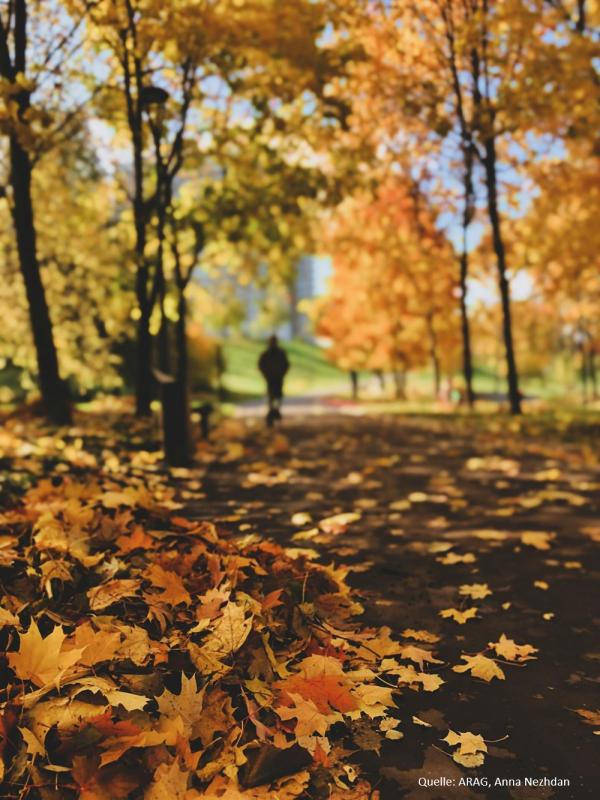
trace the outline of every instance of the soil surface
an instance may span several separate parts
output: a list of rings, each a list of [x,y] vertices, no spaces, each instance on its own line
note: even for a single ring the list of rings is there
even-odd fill
[[[457,418],[366,417],[335,415],[286,419],[279,428],[267,432],[260,421],[248,421],[243,457],[210,467],[203,482],[206,497],[196,512],[236,537],[257,533],[293,547],[312,548],[318,558],[350,567],[349,581],[363,598],[365,624],[388,625],[396,636],[407,628],[424,629],[441,637],[433,652],[444,662],[431,668],[446,682],[435,692],[403,690],[398,699],[404,738],[384,743],[382,749],[352,756],[366,765],[384,800],[396,798],[589,798],[600,796],[599,740],[590,721],[576,711],[598,709],[600,646],[598,640],[599,605],[600,477],[589,428],[560,435],[543,427],[517,430],[507,418],[491,424]],[[538,649],[535,659],[521,664],[497,660],[506,677],[488,682],[452,671],[463,655],[481,652],[503,635]],[[489,748],[484,765],[468,770],[454,762],[444,738],[450,730],[482,734]],[[361,514],[338,535],[318,531],[319,520],[347,511]],[[478,607],[477,617],[462,624],[440,617],[441,609]],[[461,584],[488,584],[492,594],[477,601],[458,594]],[[474,561],[443,563],[448,554],[474,555]],[[532,537],[536,545],[523,543],[523,532],[549,533],[548,537]],[[562,778],[563,786],[543,785]]]

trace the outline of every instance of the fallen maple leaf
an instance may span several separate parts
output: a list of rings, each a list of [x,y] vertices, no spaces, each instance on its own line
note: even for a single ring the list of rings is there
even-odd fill
[[[582,709],[575,709],[574,711],[583,718],[586,724],[594,726],[600,726],[600,709],[594,711],[586,709],[580,708]]]
[[[58,683],[68,670],[80,660],[83,649],[76,648],[69,650],[63,650],[66,636],[61,626],[56,626],[46,638],[42,637],[36,622],[32,620],[28,631],[20,636],[19,652],[7,654],[8,662],[19,678],[30,681],[40,688],[53,682]]]
[[[417,630],[409,628],[403,631],[400,635],[405,638],[411,638],[420,641],[428,643],[435,643],[439,641],[440,637],[425,630]]]
[[[335,515],[321,520],[318,524],[320,529],[324,532],[329,534],[336,535],[343,533],[347,529],[348,525],[360,519],[361,517],[360,513],[354,512],[348,512]]]
[[[357,709],[359,704],[357,699],[350,693],[351,684],[345,675],[339,660],[326,656],[312,655],[300,662],[298,666],[299,671],[282,681],[276,682],[275,687],[286,697],[290,697],[291,693],[298,694],[307,700],[312,700],[320,712],[324,714],[330,713],[332,709],[344,713]]]
[[[296,737],[307,736],[311,736],[315,734],[325,735],[331,723],[342,718],[338,713],[325,715],[320,711],[312,700],[307,700],[299,694],[288,692],[287,696],[291,701],[291,706],[280,706],[275,709],[276,713],[284,720],[296,719],[296,724],[294,730]]]
[[[451,618],[459,624],[465,624],[468,620],[476,617],[478,609],[477,607],[472,607],[462,611],[455,608],[445,609],[439,612],[439,615],[445,618]]]
[[[92,588],[87,592],[90,608],[93,611],[102,610],[126,597],[134,597],[140,586],[140,581],[135,579],[115,579],[99,586]]]
[[[532,547],[539,550],[546,550],[550,549],[550,542],[556,537],[555,533],[531,531],[526,531],[521,533],[521,542],[525,545]]]
[[[461,732],[457,733],[450,730],[445,738],[441,739],[450,745],[454,746],[458,745],[458,749],[452,753],[453,760],[463,766],[468,768],[472,768],[483,764],[487,747],[481,735],[470,733],[472,732]]]
[[[176,759],[170,764],[161,764],[155,772],[153,781],[144,794],[144,800],[186,800],[188,782],[191,776],[190,772],[184,769],[180,769],[179,761]]]
[[[422,671],[425,663],[431,663],[442,664],[443,662],[432,655],[430,651],[424,649],[413,645],[403,645],[398,652],[399,658],[406,659],[413,661],[418,664]]]
[[[464,584],[459,587],[459,595],[468,596],[474,599],[483,599],[493,593],[490,591],[488,584]]]
[[[497,655],[509,661],[524,661],[536,658],[533,654],[538,652],[538,649],[528,644],[522,645],[517,645],[512,639],[508,639],[505,634],[502,634],[498,642],[488,643],[488,646],[494,649]]]
[[[461,659],[467,664],[454,666],[453,671],[459,673],[470,671],[473,677],[481,678],[489,683],[494,677],[503,680],[505,679],[505,675],[495,661],[481,654],[474,656],[461,655]]]
[[[152,564],[150,568],[146,571],[145,576],[153,586],[161,588],[163,591],[158,596],[159,600],[173,606],[181,604],[189,605],[193,600],[184,585],[181,577],[175,572],[163,569],[159,564]]]
[[[181,678],[181,688],[179,694],[174,694],[166,689],[156,699],[160,714],[171,718],[180,718],[184,724],[185,733],[189,738],[193,738],[194,725],[202,718],[205,687],[198,689],[197,676],[188,679],[183,672]]]
[[[406,666],[398,664],[391,659],[383,662],[381,666],[382,671],[397,676],[399,686],[405,684],[414,690],[418,690],[419,684],[424,691],[432,692],[437,690],[444,682],[440,676],[432,673],[417,672],[414,666],[410,665]]]
[[[458,554],[451,552],[444,555],[446,556],[436,558],[436,561],[444,565],[454,565],[460,563],[473,563],[477,560],[473,553],[467,553],[463,555]]]

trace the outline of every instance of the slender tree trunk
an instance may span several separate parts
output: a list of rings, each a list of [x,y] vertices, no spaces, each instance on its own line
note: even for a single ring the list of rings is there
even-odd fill
[[[184,277],[176,241],[171,245],[175,263],[175,281],[178,293],[178,317],[175,332],[176,356],[176,365],[174,378],[172,382],[163,386],[162,404],[163,408],[164,446],[166,460],[172,466],[187,466],[192,460],[192,440],[190,416],[188,377],[187,308],[185,293],[191,275],[191,271]]]
[[[394,380],[395,388],[396,399],[401,400],[406,400],[406,371],[402,368],[398,368],[393,370],[393,376]]]
[[[146,257],[147,228],[147,218],[144,201],[143,142],[143,110],[141,104],[141,92],[143,84],[142,68],[136,51],[137,43],[137,33],[132,4],[128,1],[126,5],[129,21],[129,28],[121,33],[123,51],[122,56],[127,114],[131,138],[134,188],[133,197],[133,209],[135,233],[136,281],[136,297],[140,314],[137,328],[136,379],[136,412],[139,417],[150,416],[154,383],[152,371],[152,340],[150,332],[150,321],[152,310],[149,294],[149,285],[150,272]]]
[[[187,311],[184,288],[179,287],[178,311],[178,318],[176,328],[176,369],[173,379],[162,385],[162,402],[165,458],[170,466],[181,467],[190,465],[192,457],[192,443],[188,387],[188,359],[186,321]]]
[[[427,315],[427,325],[430,342],[430,354],[433,371],[434,383],[434,401],[439,398],[441,387],[441,370],[438,352],[437,336],[434,327],[432,315]]]
[[[466,397],[467,404],[471,409],[474,405],[475,397],[473,386],[473,366],[469,316],[468,318],[467,296],[468,254],[464,246],[460,261],[460,302],[461,324],[463,351],[463,374],[465,383]]]
[[[579,33],[583,33],[586,29],[586,0],[577,0],[578,14],[576,24],[576,28]]]
[[[10,137],[10,155],[11,169],[10,178],[13,195],[12,217],[15,229],[21,272],[24,280],[28,304],[30,320],[36,352],[40,389],[45,410],[49,419],[58,424],[68,424],[71,420],[71,413],[67,385],[60,377],[57,352],[54,340],[52,325],[40,272],[40,268],[36,250],[36,233],[31,192],[32,169],[29,155],[22,147],[15,136]]]
[[[355,370],[350,370],[351,392],[352,399],[356,401],[359,397],[359,385],[358,372]]]
[[[494,251],[496,255],[498,274],[498,280],[503,316],[503,335],[506,361],[510,410],[512,414],[521,414],[521,399],[512,330],[510,288],[508,280],[504,242],[502,237],[500,212],[498,206],[496,148],[494,135],[485,140],[485,155],[484,162],[488,203],[488,211],[492,230]]]
[[[585,342],[580,345],[580,354],[581,358],[580,365],[580,370],[582,390],[582,400],[583,404],[587,404],[589,399],[588,384],[588,379],[589,375],[588,370],[588,357]]]
[[[469,259],[468,248],[468,230],[473,214],[473,152],[469,142],[464,143],[465,174],[464,178],[465,192],[462,226],[462,249],[460,261],[460,270],[459,279],[461,326],[463,353],[463,374],[465,383],[466,399],[469,408],[474,407],[475,397],[473,386],[473,368],[470,326],[467,303]]]
[[[592,342],[588,355],[588,371],[590,378],[592,390],[592,398],[597,401],[598,398],[598,383],[595,356],[596,355],[594,346]]]
[[[57,350],[54,342],[52,325],[38,260],[35,222],[32,198],[32,164],[30,155],[20,142],[17,134],[14,130],[9,136],[10,162],[10,174],[9,178],[13,193],[11,211],[15,232],[20,268],[24,281],[37,362],[39,385],[46,414],[51,421],[60,424],[67,424],[72,419],[67,386],[60,378]],[[10,4],[8,27],[0,26],[0,76],[14,88],[22,89],[12,96],[17,104],[19,122],[26,124],[26,115],[30,108],[30,94],[16,83],[17,76],[26,74],[27,66],[28,31],[28,12],[26,0],[17,0]],[[13,55],[12,60],[9,44],[9,36],[12,16]]]

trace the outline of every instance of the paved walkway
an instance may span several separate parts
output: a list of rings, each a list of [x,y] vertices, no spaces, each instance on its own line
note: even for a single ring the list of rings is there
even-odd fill
[[[598,662],[600,499],[600,473],[592,458],[594,443],[582,434],[580,444],[566,445],[542,430],[535,438],[512,434],[506,421],[487,431],[480,424],[440,418],[355,418],[338,413],[328,402],[310,398],[287,403],[287,419],[281,427],[267,433],[260,419],[264,410],[243,409],[249,431],[241,461],[215,467],[208,473],[202,513],[238,536],[254,531],[294,546],[312,548],[321,559],[350,565],[350,582],[363,593],[366,623],[389,625],[396,636],[407,628],[424,629],[441,637],[434,650],[443,663],[434,669],[446,681],[435,693],[404,689],[399,699],[404,737],[362,757],[385,798],[540,798],[577,799],[598,796],[600,766],[597,756],[598,738],[582,713],[598,708]],[[488,682],[452,671],[464,654],[478,654],[502,635],[538,649],[537,658],[522,665],[499,662],[506,679]],[[482,768],[466,770],[451,760],[443,739],[450,729],[482,734],[490,750]],[[568,788],[458,786],[461,777],[514,780],[561,777],[571,781]],[[313,532],[320,519],[344,512],[359,512],[360,518],[337,535]],[[463,625],[439,616],[443,609],[477,607],[477,616]],[[461,585],[486,583],[493,594],[474,601],[458,593]],[[419,788],[418,779],[426,776],[457,781],[452,789]],[[414,716],[429,726],[412,722]]]

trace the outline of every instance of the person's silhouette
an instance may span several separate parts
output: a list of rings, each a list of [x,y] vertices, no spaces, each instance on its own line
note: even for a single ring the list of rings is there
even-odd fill
[[[270,336],[267,349],[261,355],[258,362],[258,367],[266,382],[269,407],[267,418],[267,423],[270,427],[277,420],[281,419],[281,413],[280,409],[283,396],[283,384],[285,376],[289,368],[289,363],[286,352],[280,347],[276,336]]]

